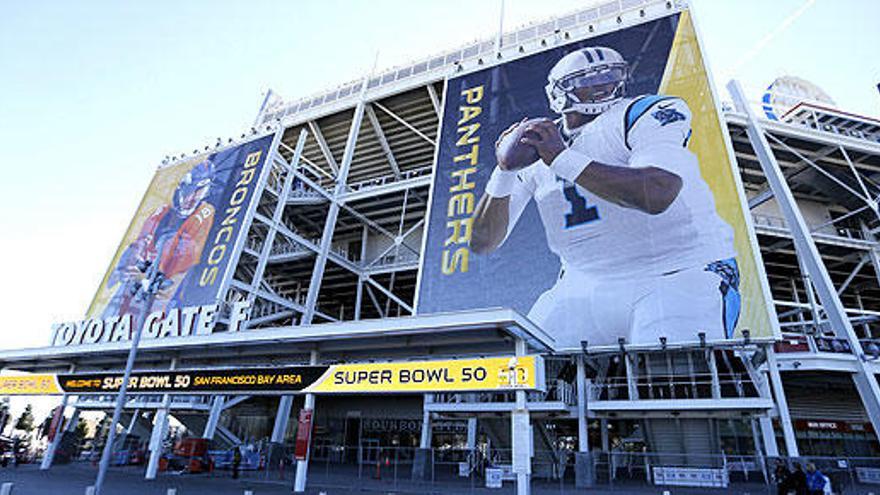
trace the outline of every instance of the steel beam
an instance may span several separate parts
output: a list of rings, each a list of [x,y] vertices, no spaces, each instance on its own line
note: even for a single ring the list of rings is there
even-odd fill
[[[769,185],[754,195],[748,202],[749,209],[752,209],[773,198],[773,193]],[[796,165],[784,173],[787,180],[791,180],[811,167],[803,161],[799,161]],[[820,159],[835,151],[838,148],[834,146],[827,146],[819,150],[813,155],[815,159]]]
[[[284,210],[295,178],[295,176],[288,171],[278,197],[271,224],[264,240],[255,270],[250,284],[248,300],[252,305],[256,297],[258,288],[262,282],[266,267],[268,263],[275,238],[278,229],[277,225],[282,222]],[[291,162],[291,168],[295,169],[299,162],[305,143],[307,136],[307,131],[303,128],[299,135]],[[273,155],[276,152],[272,150]]]
[[[213,398],[210,413],[203,432],[202,438],[212,440],[218,427],[220,417],[224,409],[225,396],[217,396]]]
[[[841,285],[837,289],[838,295],[842,294],[864,266],[866,265],[869,260],[869,256],[864,256],[854,268]]]
[[[394,174],[395,178],[399,179],[401,175],[401,171],[383,131],[379,121],[371,105],[367,104],[365,108],[366,114],[371,124],[375,134],[392,170]]]
[[[416,134],[423,139],[429,143],[433,146],[436,146],[436,142],[432,139],[426,135],[404,119],[396,114],[386,107],[381,104],[377,102],[373,102],[373,104],[385,113],[400,123],[405,127]]]
[[[811,280],[834,331],[839,337],[846,338],[857,357],[858,370],[853,376],[854,382],[873,426],[876,435],[880,435],[880,387],[872,370],[867,366],[863,349],[813,240],[806,223],[799,209],[770,148],[764,131],[747,101],[738,82],[730,81],[728,87],[738,110],[745,113],[747,117],[746,129],[750,140],[759,158],[759,161],[792,233],[798,256],[811,276]]]
[[[438,116],[442,115],[442,107],[441,100],[437,92],[433,86],[433,82],[426,85],[427,91],[433,107],[434,107],[435,112]]]
[[[314,121],[309,121],[308,124],[309,128],[319,147],[325,159],[335,174],[339,174],[339,167],[316,122]],[[293,161],[294,168],[297,162]]]
[[[294,399],[293,395],[282,395],[280,398],[278,407],[275,416],[275,420],[271,437],[271,442],[281,444],[284,442],[289,423],[290,416]]]
[[[170,410],[171,398],[171,394],[164,394],[162,400],[162,405],[157,411],[155,415],[153,428],[148,449],[149,453],[149,458],[145,475],[145,479],[151,480],[156,478],[159,466],[159,461],[161,457],[164,438],[168,425],[168,415]],[[177,358],[172,358],[170,370],[176,369],[177,363]]]
[[[317,301],[327,260],[330,255],[330,250],[334,231],[340,208],[339,201],[333,201],[330,206],[321,239],[320,250],[316,259],[309,286],[302,323],[307,325],[312,323],[316,311]],[[355,109],[348,135],[344,154],[340,169],[337,176],[334,199],[338,198],[346,189],[347,179],[354,153],[366,103],[365,96],[368,78],[365,78],[362,83],[360,100]],[[355,273],[360,272],[356,268]]]

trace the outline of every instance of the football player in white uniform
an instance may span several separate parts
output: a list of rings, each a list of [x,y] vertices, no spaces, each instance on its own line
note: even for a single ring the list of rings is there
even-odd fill
[[[701,176],[697,158],[687,147],[691,134],[689,107],[680,97],[653,95],[624,98],[629,64],[612,48],[598,46],[579,49],[561,58],[549,73],[546,91],[551,109],[562,116],[557,122],[547,119],[513,124],[498,140],[521,125],[527,126],[520,142],[536,147],[540,160],[519,170],[510,170],[501,156],[475,212],[471,248],[476,253],[490,253],[503,244],[530,200],[535,199],[550,249],[560,257],[562,269],[556,284],[537,299],[528,316],[557,340],[560,347],[577,347],[584,339],[591,345],[617,344],[621,337],[634,344],[658,343],[660,336],[671,342],[696,341],[700,331],[710,340],[731,337],[740,313],[739,277],[731,227],[717,214],[712,192]]]

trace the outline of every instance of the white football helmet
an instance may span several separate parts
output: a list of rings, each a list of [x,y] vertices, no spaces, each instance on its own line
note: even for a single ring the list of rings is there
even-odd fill
[[[623,98],[628,74],[628,64],[616,50],[607,47],[597,46],[579,49],[561,58],[554,66],[548,75],[548,83],[545,88],[551,110],[559,114],[575,112],[591,115],[602,113],[617,101]],[[584,99],[576,93],[578,89],[609,85],[614,84],[609,91],[599,91],[591,98]]]

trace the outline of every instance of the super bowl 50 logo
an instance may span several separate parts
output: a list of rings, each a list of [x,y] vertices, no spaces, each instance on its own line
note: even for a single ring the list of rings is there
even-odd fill
[[[507,366],[500,368],[498,373],[499,381],[500,387],[521,388],[528,385],[530,378],[528,368],[520,364],[516,358],[511,358],[511,359]]]

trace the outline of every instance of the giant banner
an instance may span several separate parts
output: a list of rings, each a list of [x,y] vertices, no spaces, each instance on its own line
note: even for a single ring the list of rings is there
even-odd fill
[[[754,235],[747,221],[744,195],[731,159],[689,11],[683,11],[621,30],[564,45],[489,68],[448,79],[417,304],[419,314],[507,306],[521,311],[553,337],[559,349],[620,344],[651,344],[724,340],[742,336],[746,329],[752,338],[774,338],[773,312]]]
[[[240,145],[160,168],[153,178],[90,306],[86,317],[101,320],[113,319],[130,315],[136,322],[139,317],[153,312],[215,304],[218,300],[221,283],[229,266],[234,266],[234,250],[260,179],[273,137],[269,135]],[[150,308],[148,292],[156,293]]]

